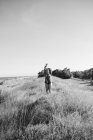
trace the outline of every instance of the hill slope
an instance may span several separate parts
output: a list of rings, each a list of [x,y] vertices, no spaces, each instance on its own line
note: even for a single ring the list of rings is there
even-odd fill
[[[28,77],[21,77],[17,78],[18,77],[14,78],[4,79],[4,81],[2,85],[0,85],[0,135],[0,139],[5,140],[17,140],[15,139],[24,140],[33,140],[37,139],[38,140],[54,139],[59,140],[61,139],[66,140],[75,139],[73,140],[85,139],[92,140],[93,134],[93,92],[92,94],[93,88],[89,81],[83,81],[76,79],[71,79],[65,80],[55,77],[53,77],[52,93],[50,94],[46,94],[44,86],[44,78]]]

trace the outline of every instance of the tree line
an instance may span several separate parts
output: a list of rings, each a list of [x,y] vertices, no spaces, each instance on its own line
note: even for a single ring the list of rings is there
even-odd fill
[[[56,69],[52,71],[52,75],[63,79],[69,79],[73,77],[74,78],[87,79],[92,79],[93,81],[93,68],[87,70],[81,71],[75,71],[71,72],[69,68],[65,67],[67,68],[61,69],[63,70],[59,69]],[[43,77],[44,75],[44,70],[42,70],[38,73],[38,77]]]

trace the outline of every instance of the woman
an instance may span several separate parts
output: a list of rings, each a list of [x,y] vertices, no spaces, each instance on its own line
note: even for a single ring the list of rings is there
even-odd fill
[[[45,80],[45,86],[47,94],[48,92],[51,93],[52,83],[52,70],[46,66],[49,64],[46,64],[44,68],[44,72]]]

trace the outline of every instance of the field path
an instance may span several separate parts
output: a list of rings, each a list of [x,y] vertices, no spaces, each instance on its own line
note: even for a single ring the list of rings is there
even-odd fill
[[[55,77],[53,77],[52,90],[52,95],[55,94],[59,97],[59,94],[64,93],[64,94],[68,94],[72,96],[74,97],[72,98],[77,98],[81,100],[82,101],[88,102],[89,103],[93,103],[93,86],[92,86],[90,81],[86,80],[76,79],[72,78],[74,79],[63,79]],[[37,80],[40,86],[41,84],[43,89],[41,90],[44,90],[44,78],[41,78]]]
[[[52,84],[52,91],[59,90],[63,89],[62,90],[67,92],[70,91],[68,92],[72,92],[72,91],[76,93],[79,92],[86,93],[84,92],[88,93],[91,93],[92,95],[93,91],[93,86],[92,86],[90,81],[86,80],[76,79],[72,78],[74,79],[63,79],[55,77],[53,77]],[[40,78],[36,80],[39,84],[39,87],[41,84],[44,89],[44,78]]]

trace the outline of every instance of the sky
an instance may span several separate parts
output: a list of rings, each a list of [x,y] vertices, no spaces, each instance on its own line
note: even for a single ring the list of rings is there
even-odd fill
[[[82,70],[93,68],[93,61],[92,63],[93,57],[93,0],[0,0],[0,76],[10,76],[35,75],[45,67],[43,66],[47,63],[50,65],[47,65],[53,69],[51,70],[58,69],[62,69],[66,67],[70,68],[71,71]]]

